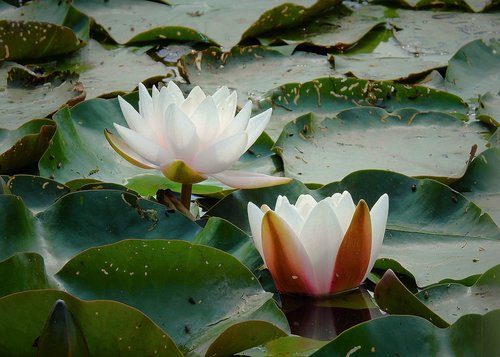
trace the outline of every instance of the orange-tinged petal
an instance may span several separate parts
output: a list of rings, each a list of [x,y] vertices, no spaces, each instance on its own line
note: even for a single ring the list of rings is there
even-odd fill
[[[180,160],[175,160],[166,166],[161,168],[163,174],[169,179],[175,182],[186,184],[191,184],[200,182],[206,180],[207,177],[191,169],[184,161]]]
[[[372,235],[371,220],[368,206],[363,199],[358,204],[352,218],[351,223],[342,241],[337,255],[331,287],[331,293],[334,293],[355,288],[361,284],[365,276],[370,260],[371,255]]]
[[[314,295],[315,292],[313,282],[314,280],[312,267],[306,252],[295,233],[281,217],[273,211],[267,211],[264,215],[262,223],[262,247],[265,257],[266,264],[272,276],[278,290],[285,293],[303,294]]]
[[[126,160],[132,164],[139,167],[147,169],[156,169],[160,168],[157,165],[150,162],[141,156],[136,153],[125,141],[118,137],[114,135],[105,128],[105,136],[109,143],[116,152]]]

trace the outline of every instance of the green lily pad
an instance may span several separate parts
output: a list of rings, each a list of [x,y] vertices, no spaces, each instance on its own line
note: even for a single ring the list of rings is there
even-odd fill
[[[498,15],[493,13],[473,14],[454,11],[416,11],[397,9],[390,22],[395,28],[394,35],[402,49],[419,56],[424,56],[433,55],[442,60],[444,65],[453,56],[465,45],[470,42],[481,39],[496,38],[500,35],[500,30],[498,26]]]
[[[498,168],[500,167],[500,148],[490,148],[477,156],[468,167],[467,171],[462,178],[453,184],[452,187],[470,199],[490,215],[493,220],[500,226],[500,209],[499,205],[500,197],[500,172]]]
[[[81,96],[82,92],[75,84],[68,80],[61,83],[60,81],[49,82],[38,86],[27,89],[19,86],[8,85],[8,73],[11,68],[19,65],[10,62],[6,62],[0,65],[0,87],[2,90],[0,98],[0,116],[2,117],[1,128],[9,130],[14,130],[35,118],[42,118],[50,115],[66,103],[70,103]]]
[[[375,267],[384,262],[384,258],[391,259],[396,262],[414,277],[418,286],[427,286],[445,280],[453,280],[458,281],[477,278],[478,275],[498,264],[498,257],[500,253],[500,231],[491,218],[472,202],[447,186],[433,180],[425,179],[415,179],[399,174],[385,171],[365,170],[350,174],[341,181],[327,185],[317,190],[307,189],[302,183],[295,181],[286,185],[256,190],[240,190],[229,195],[207,212],[208,215],[222,217],[248,232],[247,203],[252,202],[258,206],[266,204],[273,208],[278,195],[286,195],[291,202],[295,202],[300,194],[310,194],[319,199],[347,190],[352,194],[354,200],[365,199],[370,208],[383,193],[389,194],[389,214],[387,228],[382,249]],[[396,270],[390,264],[379,268]]]
[[[298,336],[287,336],[270,341],[263,346],[258,347],[244,351],[245,356],[254,357],[281,356],[292,355],[298,357],[305,357],[309,356],[327,343],[327,341],[321,341]]]
[[[0,297],[14,293],[29,290],[57,288],[57,286],[53,279],[46,274],[43,258],[39,254],[33,253],[18,253],[0,262],[0,275],[2,278],[2,283],[0,286]]]
[[[177,241],[153,240],[149,241],[135,240],[125,240],[112,245],[88,249],[70,260],[55,276],[64,285],[65,289],[84,299],[109,299],[123,302],[139,309],[145,313],[171,336],[184,353],[202,355],[208,350],[213,349],[224,355],[250,348],[250,341],[242,339],[223,346],[215,340],[219,338],[227,339],[230,335],[220,336],[223,333],[229,334],[228,328],[237,328],[238,334],[246,334],[248,329],[253,330],[263,328],[262,335],[255,337],[255,342],[259,344],[284,334],[278,330],[288,331],[288,325],[283,315],[273,302],[272,294],[264,291],[252,273],[235,258],[228,254],[214,248]],[[254,320],[255,323],[236,327],[235,324]]]
[[[52,274],[71,258],[75,254],[90,247],[115,242],[129,237],[148,239],[165,238],[190,240],[201,230],[198,225],[179,213],[167,211],[167,207],[151,201],[144,200],[132,194],[115,190],[94,190],[70,193],[60,198],[51,206],[34,216],[24,204],[20,197],[12,195],[0,195],[0,203],[1,211],[6,213],[0,215],[0,260],[19,252],[36,252],[43,256],[48,273]]]
[[[500,350],[500,342],[495,331],[500,327],[500,309],[482,316],[473,314],[464,316],[449,328],[443,329],[436,327],[429,322],[422,318],[413,316],[389,316],[366,322],[346,331],[331,342],[310,356],[316,357],[323,356],[342,356],[351,354],[366,355],[392,355],[406,356],[413,355],[418,351],[418,355],[433,356],[463,356],[496,355]],[[390,343],[387,336],[391,336]]]
[[[273,324],[261,321],[245,321],[233,325],[226,329],[210,346],[204,356],[227,356],[235,354],[244,350],[248,347],[252,347],[281,338],[287,335],[285,332],[279,329]]]
[[[350,173],[363,169],[383,169],[402,173],[409,176],[432,177],[440,179],[446,182],[459,178],[462,174],[472,146],[477,144],[480,152],[486,149],[487,142],[483,137],[491,128],[476,122],[465,124],[449,114],[437,112],[421,112],[410,110],[389,113],[383,109],[363,107],[345,110],[332,119],[328,118],[322,121],[311,114],[300,117],[285,126],[275,145],[275,149],[283,159],[285,175],[306,182],[312,182],[324,184],[341,179]]]
[[[200,231],[193,241],[193,243],[207,245],[224,251],[230,254],[239,260],[248,267],[251,271],[255,271],[263,265],[263,262],[259,253],[256,249],[251,239],[246,233],[230,223],[217,217],[212,217],[207,222],[203,230]]]
[[[90,24],[90,19],[72,6],[70,2],[55,0],[47,0],[43,1],[32,1],[19,8],[10,8],[1,12],[0,16],[5,19],[20,21],[36,21],[49,23],[66,27],[71,29],[81,40],[86,42],[89,40]]]
[[[458,51],[450,61],[446,74],[445,83],[448,90],[459,95],[465,99],[476,98],[487,92],[491,92],[495,93],[499,90],[500,74],[498,70],[500,63],[500,41],[492,39],[490,40],[477,40],[467,44]]]
[[[47,148],[56,128],[53,122],[49,120],[40,119],[28,122],[14,130],[9,130],[0,128],[0,174],[9,174],[37,164],[37,163]]]
[[[182,356],[172,340],[155,324],[146,316],[139,311],[121,303],[109,301],[82,301],[65,292],[52,290],[42,290],[38,291],[28,291],[7,296],[0,299],[0,312],[2,319],[0,326],[0,332],[2,339],[0,346],[0,354],[7,356],[33,356],[36,350],[33,346],[40,334],[55,302],[59,299],[64,302],[85,339],[88,350],[89,356],[112,356],[130,354],[141,355],[176,356]]]
[[[377,27],[382,26],[387,22],[385,14],[388,8],[381,6],[358,6],[354,8],[349,8],[343,5],[341,5],[328,12],[323,14],[317,21],[311,21],[300,27],[296,27],[286,31],[269,33],[269,37],[261,38],[261,41],[270,42],[279,40],[289,44],[297,45],[303,43],[321,47],[330,50],[334,49],[340,51],[347,50],[352,47],[371,31]]]
[[[500,125],[500,94],[493,95],[489,92],[488,92],[479,98],[479,105],[477,111],[477,119],[487,123],[494,126],[499,127]]]
[[[61,197],[70,192],[70,189],[66,186],[53,180],[37,176],[27,175],[17,175],[9,177],[4,176],[11,194],[21,197],[25,205],[35,214],[46,209]]]
[[[55,56],[59,56],[70,53],[78,49],[82,44],[70,28],[49,23],[33,21],[22,21],[0,20],[0,39],[4,45],[0,47],[0,61],[10,60],[9,61],[40,59]]]
[[[352,75],[358,78],[374,80],[385,80],[406,81],[420,77],[431,71],[446,67],[443,63],[434,56],[409,56],[406,54],[371,53],[369,54],[341,55],[330,56],[329,60],[334,63],[336,71],[347,75]]]
[[[377,284],[375,288],[374,295],[378,305],[384,311],[392,315],[410,315],[423,317],[438,327],[448,327],[450,324],[429,308],[416,297],[399,280],[392,270],[388,269],[382,278]]]
[[[283,25],[289,25],[302,22],[301,17],[293,16],[293,12],[302,10],[311,13],[318,13],[326,6],[331,6],[331,1],[319,1],[305,0],[295,1],[295,4],[287,4],[289,10],[285,12],[285,1],[277,0],[269,1],[264,5],[252,2],[228,3],[224,0],[212,1],[210,5],[192,1],[170,1],[170,6],[158,2],[125,0],[104,2],[79,0],[74,2],[74,6],[91,17],[117,42],[122,44],[146,41],[195,41],[218,44],[225,48],[230,48],[237,44],[243,36],[257,35],[263,31],[268,31]],[[279,6],[279,17],[274,17],[272,22],[261,16],[277,13],[265,11]],[[299,7],[301,4],[310,8]],[[139,21],[141,17],[148,20]],[[230,32],[226,31],[230,27]]]
[[[422,8],[428,8],[433,6],[440,6],[461,7],[467,10],[471,10],[477,12],[484,11],[495,5],[495,0],[442,0],[438,2],[435,2],[427,0],[374,0],[375,3],[378,3],[392,5],[396,4],[417,9]]]
[[[258,46],[235,47],[229,52],[223,52],[214,46],[204,51],[183,56],[178,63],[179,71],[185,79],[194,84],[199,85],[206,91],[213,92],[222,85],[226,85],[238,92],[239,105],[244,105],[248,99],[256,100],[263,95],[270,89],[288,83],[291,77],[296,81],[305,82],[320,77],[328,76],[334,73],[325,56],[312,53],[298,52],[291,54],[286,54],[277,49]],[[259,73],[258,77],[254,73]]]
[[[151,48],[147,47],[132,47],[104,46],[95,40],[91,40],[86,46],[56,63],[52,62],[41,64],[35,69],[43,74],[43,79],[58,76],[70,79],[74,82],[78,81],[83,93],[81,100],[88,99],[120,92],[130,91],[137,87],[137,83],[150,81],[155,82],[167,77],[168,68],[160,62],[155,62],[146,52]],[[40,75],[32,71],[27,67],[18,66],[15,73],[9,72],[10,81],[19,80],[35,82],[39,80]],[[116,75],[115,68],[120,68],[120,75]]]
[[[436,285],[423,290],[417,294],[417,298],[430,309],[452,324],[462,316],[468,314],[484,314],[494,310],[500,309],[500,302],[498,298],[500,291],[500,264],[486,271],[471,287],[453,283]]]
[[[273,115],[266,131],[273,139],[277,138],[281,132],[284,125],[302,115],[312,112],[318,117],[332,117],[346,109],[362,106],[383,108],[390,113],[406,108],[410,108],[422,111],[443,111],[456,115],[466,115],[466,105],[460,98],[449,93],[420,86],[414,86],[398,84],[388,81],[371,81],[353,78],[319,78],[312,81],[303,83],[289,83],[268,92],[259,102],[260,107],[264,109],[273,107]]]
[[[140,174],[129,178],[124,182],[125,186],[139,193],[143,196],[155,196],[159,189],[170,189],[177,192],[181,192],[181,184],[172,181],[163,176],[151,174]],[[219,196],[222,192],[223,188],[219,182],[212,179],[210,179],[201,184],[194,184],[192,192],[195,195],[202,195]],[[208,184],[213,181],[213,185]]]

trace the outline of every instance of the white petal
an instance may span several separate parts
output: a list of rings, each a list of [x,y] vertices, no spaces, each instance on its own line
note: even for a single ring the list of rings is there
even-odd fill
[[[304,220],[295,206],[290,204],[287,198],[281,199],[279,196],[277,202],[275,211],[281,218],[285,220],[292,230],[299,236],[303,226]]]
[[[251,113],[251,101],[248,101],[246,105],[243,108],[234,118],[231,122],[224,130],[220,135],[218,139],[222,139],[228,137],[237,133],[245,131],[248,126],[249,121]]]
[[[154,107],[156,111],[157,110],[159,106],[159,102],[160,98],[159,93],[160,93],[158,89],[153,84],[152,89],[152,99],[153,109]]]
[[[180,106],[180,109],[184,112],[186,116],[191,117],[191,116],[197,108],[206,97],[205,93],[202,90],[199,86],[196,86],[196,87],[192,89],[188,96]]]
[[[337,253],[341,244],[343,237],[340,225],[336,217],[330,204],[323,200],[314,207],[305,223],[299,238],[305,249],[310,259],[313,269],[316,281],[317,294],[328,294],[330,290]]]
[[[349,192],[345,190],[340,197],[336,206],[334,210],[342,229],[342,233],[345,234],[351,222],[356,207]],[[331,199],[336,200],[336,197]],[[329,201],[328,199],[325,200]]]
[[[250,172],[239,171],[225,170],[225,171],[210,175],[224,184],[231,187],[243,189],[248,189],[266,187],[284,184],[288,183],[292,180],[290,178],[284,177],[271,176],[258,173]]]
[[[342,197],[342,194],[340,193],[335,193],[329,198],[328,199],[331,204],[333,204],[334,210],[337,207],[339,202]]]
[[[219,132],[219,117],[217,108],[211,96],[205,98],[195,111],[191,117],[191,121],[192,121],[196,128],[197,134],[200,141],[200,149],[209,145],[213,143],[215,139]]]
[[[198,150],[198,139],[195,126],[191,121],[175,104],[171,104],[167,109],[165,116],[165,127],[168,144],[169,144],[176,158],[182,160],[191,167],[191,165]]]
[[[145,137],[141,134],[130,129],[114,123],[114,125],[118,133],[127,145],[139,155],[155,165],[161,166],[173,160],[173,156],[168,149],[162,147],[155,142]]]
[[[261,236],[262,219],[265,213],[250,201],[247,206],[248,217],[252,235],[252,238],[256,247],[265,263],[264,253],[262,247],[262,234]]]
[[[306,194],[304,195],[300,195],[295,205],[300,214],[304,220],[308,218],[309,215],[312,210],[317,204],[317,201],[310,195]]]
[[[170,81],[167,86],[168,87],[163,87],[161,91],[161,95],[165,97],[165,99],[168,98],[168,100],[174,103],[179,106],[183,103],[185,99],[183,93],[180,89],[175,83],[174,81]]]
[[[149,125],[135,109],[134,107],[120,96],[118,96],[118,99],[121,110],[129,128],[135,131],[137,131],[144,135],[148,137],[149,129]]]
[[[382,245],[384,237],[388,215],[389,205],[389,198],[387,194],[383,194],[378,200],[372,208],[370,212],[371,223],[372,227],[372,245],[370,261],[367,271],[367,275],[371,270],[380,252]]]
[[[272,112],[272,109],[269,109],[264,112],[252,117],[249,121],[247,129],[248,137],[248,142],[245,151],[253,145],[254,143],[262,133],[266,127],[270,120]]]
[[[149,122],[154,116],[153,102],[151,97],[145,86],[141,83],[139,83],[139,111],[142,117],[148,121]]]
[[[229,89],[225,86],[219,88],[212,96],[217,106],[220,106],[225,99],[230,95],[230,93]]]
[[[230,125],[234,118],[237,105],[237,94],[234,90],[228,97],[224,99],[217,105],[219,113],[220,123],[220,127],[223,129]]]
[[[193,164],[192,167],[199,172],[207,174],[214,174],[225,170],[238,160],[244,152],[245,145],[247,141],[247,133],[240,133],[215,143],[207,148],[203,148],[203,151],[200,151]]]

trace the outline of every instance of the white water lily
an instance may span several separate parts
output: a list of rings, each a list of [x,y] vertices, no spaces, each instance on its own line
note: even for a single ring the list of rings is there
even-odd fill
[[[389,200],[387,193],[381,196],[370,211],[364,200],[355,205],[349,192],[345,191],[341,194],[337,193],[318,202],[311,195],[301,195],[295,205],[290,204],[287,197],[279,196],[274,211],[264,204],[260,209],[249,201],[248,212],[250,225],[254,242],[272,276],[278,290],[284,293],[301,294],[313,296],[325,296],[358,287],[370,272],[381,249],[388,215]]]
[[[194,87],[186,98],[176,84],[172,81],[160,90],[153,86],[151,97],[144,85],[139,84],[139,113],[124,98],[118,97],[120,107],[129,128],[113,123],[119,137],[106,130],[105,135],[112,147],[124,158],[131,163],[142,168],[159,170],[169,179],[184,184],[191,184],[203,181],[210,175],[228,186],[239,188],[253,188],[281,184],[291,181],[287,178],[270,176],[263,174],[228,170],[251,146],[263,132],[271,117],[271,109],[252,117],[250,100],[236,115],[237,99],[236,91],[230,92],[227,87],[222,87],[212,95],[206,95],[200,87]]]

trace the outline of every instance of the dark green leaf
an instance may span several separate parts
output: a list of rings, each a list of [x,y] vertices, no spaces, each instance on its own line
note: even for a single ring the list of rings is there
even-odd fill
[[[277,328],[287,331],[288,326],[284,317],[273,301],[272,294],[264,291],[252,273],[235,258],[214,248],[177,241],[153,240],[148,241],[136,240],[126,240],[108,246],[92,248],[71,259],[56,275],[67,290],[84,299],[107,299],[119,301],[138,308],[169,333],[184,352],[203,354],[218,337],[230,327],[238,323],[250,321],[260,321],[267,331],[264,336],[256,337],[254,346],[262,343],[262,338],[277,334]],[[238,348],[228,345],[225,355],[251,347],[251,341],[240,340],[236,344]],[[244,325],[235,328],[241,333],[260,324],[256,323],[250,326]],[[218,343],[213,348],[218,350],[223,347]]]
[[[427,288],[417,294],[417,298],[430,309],[449,322],[453,323],[461,317],[467,314],[484,314],[491,311],[500,309],[500,301],[498,297],[500,293],[500,264],[490,269],[480,276],[473,286],[469,287],[458,284],[441,284]]]
[[[380,308],[391,315],[411,315],[423,317],[438,327],[448,327],[449,323],[427,307],[417,298],[401,283],[392,270],[388,269],[376,286],[374,293],[375,298]]]
[[[56,283],[46,274],[43,259],[39,254],[33,253],[18,253],[0,262],[0,277],[2,277],[2,283],[0,286],[0,296],[8,295],[17,292],[28,290],[56,288]]]
[[[182,356],[172,340],[156,325],[146,316],[137,310],[118,302],[106,301],[82,301],[64,292],[52,290],[42,290],[38,291],[28,291],[11,295],[0,299],[0,315],[2,319],[0,323],[0,356],[34,356],[36,340],[40,335],[54,303],[59,299],[63,300],[79,328],[87,343],[89,355],[99,357],[119,356],[132,354],[137,356],[154,355],[169,357],[178,357]]]
[[[448,329],[441,329],[422,318],[413,316],[388,316],[361,324],[345,332],[312,355],[316,357],[323,356],[343,356],[351,354],[362,356],[378,355],[383,356],[410,356],[418,354],[424,356],[492,356],[500,354],[500,341],[496,333],[500,325],[500,309],[484,315],[465,315]]]

